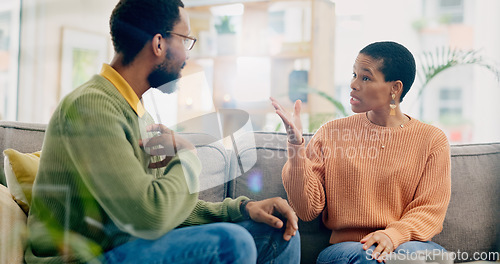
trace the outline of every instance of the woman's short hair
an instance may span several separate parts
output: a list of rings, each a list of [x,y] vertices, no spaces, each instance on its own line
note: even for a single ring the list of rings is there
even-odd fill
[[[368,45],[362,49],[359,53],[369,56],[376,60],[380,60],[381,64],[379,70],[384,74],[386,82],[400,80],[403,84],[403,90],[400,98],[400,102],[410,89],[414,81],[416,73],[416,66],[414,57],[408,49],[402,45],[391,41],[385,41],[383,42],[376,42]]]
[[[123,54],[123,64],[127,65],[134,60],[136,56],[148,41],[152,39],[155,34],[160,34],[166,38],[166,31],[171,31],[175,25],[180,19],[179,7],[185,7],[181,0],[120,0],[113,10],[110,19],[110,31],[115,52]]]

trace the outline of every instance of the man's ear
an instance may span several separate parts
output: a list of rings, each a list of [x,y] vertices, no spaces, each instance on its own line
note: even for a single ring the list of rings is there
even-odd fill
[[[166,45],[164,41],[162,40],[164,39],[162,35],[160,34],[156,34],[153,38],[151,42],[151,46],[154,54],[156,56],[163,57],[163,53],[165,49],[166,51]]]

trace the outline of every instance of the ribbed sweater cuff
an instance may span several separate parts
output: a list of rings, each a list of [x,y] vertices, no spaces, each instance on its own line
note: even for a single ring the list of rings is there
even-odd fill
[[[288,154],[288,160],[293,163],[297,162],[301,160],[306,157],[306,150],[305,145],[305,141],[304,138],[301,144],[293,144],[289,142],[287,143],[288,147],[287,156]]]
[[[245,220],[244,216],[241,213],[240,209],[240,205],[243,201],[247,200],[251,200],[249,198],[244,196],[241,196],[233,200],[228,203],[228,213],[230,218],[232,222],[237,222]]]
[[[382,232],[388,236],[391,240],[393,244],[393,248],[395,249],[401,244],[409,241],[409,239],[406,239],[405,236],[396,229],[394,228],[388,228],[382,231]]]

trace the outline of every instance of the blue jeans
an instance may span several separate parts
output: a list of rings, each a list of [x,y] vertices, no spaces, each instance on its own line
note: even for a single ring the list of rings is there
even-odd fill
[[[267,225],[249,220],[237,223],[215,223],[197,226],[186,227],[173,230],[156,240],[137,239],[119,246],[99,257],[97,261],[88,263],[124,264],[128,263],[153,264],[224,263],[300,263],[300,237],[298,233],[288,242],[283,239],[283,229],[276,229]]]
[[[375,246],[370,247],[367,251],[362,248],[363,244],[359,242],[341,242],[330,246],[323,250],[319,255],[317,259],[317,264],[378,264],[377,260],[371,258],[371,253],[375,250]],[[425,242],[415,241],[410,241],[400,245],[394,252],[397,253],[406,253],[404,254],[412,253],[423,250],[439,250],[446,251],[442,246],[430,241]]]

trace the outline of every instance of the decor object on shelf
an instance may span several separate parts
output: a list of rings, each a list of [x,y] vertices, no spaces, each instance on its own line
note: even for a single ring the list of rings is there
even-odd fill
[[[222,16],[219,23],[215,25],[217,33],[217,53],[220,55],[231,55],[236,53],[237,47],[237,36],[235,31],[234,26],[231,22],[232,16]]]
[[[293,102],[297,100],[300,100],[305,103],[307,102],[307,91],[304,90],[307,89],[308,85],[308,71],[304,70],[294,70],[290,73],[289,78],[289,99]]]

